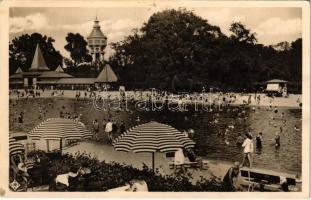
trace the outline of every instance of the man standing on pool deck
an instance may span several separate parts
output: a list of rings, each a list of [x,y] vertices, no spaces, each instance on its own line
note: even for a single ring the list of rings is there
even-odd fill
[[[109,118],[108,121],[106,124],[105,131],[107,135],[109,142],[111,143],[113,139],[112,138],[112,132],[113,124]]]
[[[246,159],[247,158],[249,162],[249,168],[252,168],[252,154],[254,151],[254,145],[252,139],[252,137],[251,133],[247,133],[246,136],[247,137],[244,141],[242,145],[243,148],[244,146],[244,154],[241,166],[243,167],[244,165],[244,163]]]

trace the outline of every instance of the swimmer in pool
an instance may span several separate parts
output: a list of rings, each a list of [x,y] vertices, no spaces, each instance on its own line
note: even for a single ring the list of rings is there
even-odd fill
[[[277,132],[275,136],[275,146],[276,148],[280,147],[280,134]]]
[[[294,127],[295,132],[296,131],[300,131],[300,130],[296,124]]]

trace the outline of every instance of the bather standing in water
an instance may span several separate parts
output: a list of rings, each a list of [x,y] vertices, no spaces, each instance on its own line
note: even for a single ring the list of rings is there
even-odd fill
[[[256,147],[257,149],[261,149],[262,148],[262,144],[263,140],[262,132],[260,132],[256,137]]]
[[[238,136],[236,142],[236,144],[240,149],[243,143],[244,139],[244,138],[241,133],[238,133]]]
[[[275,136],[275,147],[278,148],[280,147],[280,135],[278,131]]]
[[[254,146],[251,133],[247,133],[246,136],[247,137],[244,141],[242,145],[242,147],[244,147],[243,153],[244,152],[243,158],[241,166],[244,166],[244,163],[246,159],[248,160],[249,164],[249,168],[252,168],[252,155],[254,151]]]

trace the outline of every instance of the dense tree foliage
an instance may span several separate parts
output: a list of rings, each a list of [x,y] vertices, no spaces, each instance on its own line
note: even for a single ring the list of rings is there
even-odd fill
[[[237,91],[243,89],[252,90],[255,82],[262,82],[273,78],[284,79],[297,84],[301,85],[302,54],[301,53],[301,39],[298,39],[290,44],[282,43],[278,46],[284,47],[278,50],[270,46],[259,45],[254,33],[239,22],[235,22],[228,28],[232,32],[232,36],[227,36],[222,33],[219,27],[209,24],[207,20],[203,19],[192,12],[184,9],[176,10],[172,9],[153,14],[149,19],[139,30],[135,30],[125,40],[111,44],[116,53],[109,59],[109,63],[119,74],[123,82],[129,86],[137,87],[141,86],[148,87],[153,87],[171,90],[195,90],[200,88],[204,85],[211,85]]]
[[[59,52],[55,50],[53,44],[55,41],[54,39],[45,35],[44,36],[38,33],[34,33],[30,35],[26,34],[22,35],[13,39],[9,46],[9,71],[10,75],[15,73],[15,72],[19,66],[23,71],[27,71],[31,66],[37,43],[39,45],[47,65],[50,69],[55,70],[58,65],[62,65],[62,56]]]
[[[72,75],[73,76],[79,78],[93,78],[97,77],[103,68],[105,63],[101,63],[100,65],[96,65],[93,63],[89,62],[85,62],[77,64],[75,64],[73,60],[66,58],[64,58],[64,62],[66,66],[65,72]]]
[[[82,62],[91,62],[92,60],[92,58],[90,54],[88,54],[87,43],[83,36],[82,36],[78,33],[74,34],[69,32],[66,38],[67,43],[64,47],[69,53],[70,51],[70,55],[75,65],[76,65]]]

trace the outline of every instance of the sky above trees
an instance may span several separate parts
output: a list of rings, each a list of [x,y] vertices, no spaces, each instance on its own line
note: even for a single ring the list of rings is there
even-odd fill
[[[69,53],[63,48],[66,44],[66,36],[68,32],[79,33],[86,38],[92,30],[93,21],[97,13],[103,31],[108,39],[108,43],[121,41],[127,36],[131,34],[133,29],[142,27],[144,22],[146,22],[153,13],[174,7],[152,5],[149,7],[121,7],[116,8],[112,7],[94,8],[10,8],[10,40],[17,36],[27,33],[39,32],[55,39],[55,48],[60,51],[63,56],[69,57]],[[246,7],[242,8],[219,8],[185,7],[189,10],[192,10],[195,14],[207,20],[210,24],[218,26],[225,35],[231,35],[229,30],[231,22],[239,21],[244,24],[251,30],[256,33],[256,37],[259,43],[266,45],[276,44],[282,41],[286,41],[291,42],[302,36],[301,12],[301,8],[250,8]],[[106,57],[109,57],[113,52],[108,44],[106,51]]]

